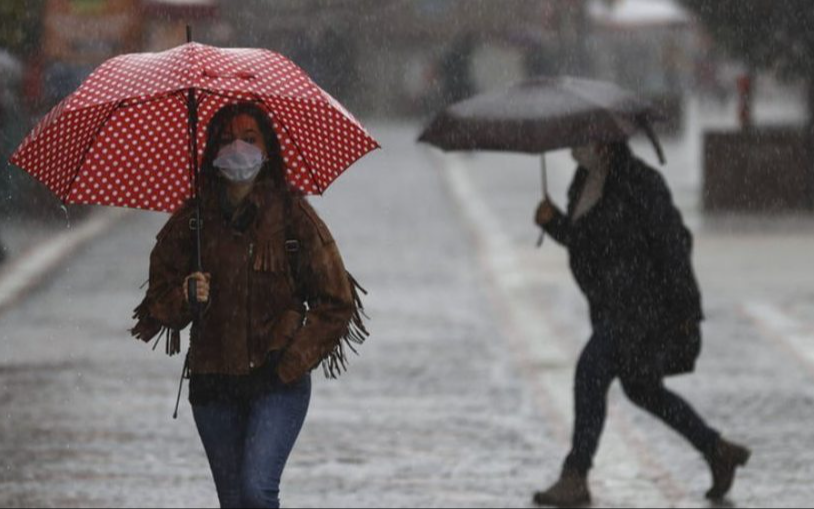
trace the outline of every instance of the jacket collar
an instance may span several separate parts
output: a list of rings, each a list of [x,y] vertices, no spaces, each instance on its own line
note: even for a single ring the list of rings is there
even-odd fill
[[[277,222],[281,228],[284,224],[282,216],[284,194],[270,178],[262,178],[255,183],[250,193],[232,214],[230,218],[226,211],[229,207],[225,205],[226,195],[224,184],[220,182],[216,185],[207,186],[202,194],[202,212],[208,221],[228,221],[234,229],[242,233],[248,231],[253,227],[259,232],[267,232],[276,229]]]

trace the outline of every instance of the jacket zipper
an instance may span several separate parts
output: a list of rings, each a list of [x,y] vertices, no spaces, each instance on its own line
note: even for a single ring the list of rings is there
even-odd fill
[[[247,352],[249,368],[251,370],[255,367],[252,360],[251,341],[252,305],[252,275],[254,251],[255,247],[254,243],[249,243],[249,257],[247,271],[247,286],[248,290],[247,295],[247,314],[248,316],[246,330],[246,334]]]

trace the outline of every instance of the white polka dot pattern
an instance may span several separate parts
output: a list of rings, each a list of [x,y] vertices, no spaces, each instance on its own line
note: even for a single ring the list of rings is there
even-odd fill
[[[335,100],[313,83],[301,69],[279,54],[260,49],[222,49],[191,43],[162,53],[125,55],[110,60],[98,68],[80,88],[51,111],[29,135],[11,160],[41,181],[66,203],[96,204],[172,212],[191,196],[191,170],[187,124],[186,90],[194,89],[199,102],[198,157],[202,156],[205,146],[206,125],[222,106],[242,100],[254,100],[269,113],[279,140],[290,183],[305,194],[321,194],[354,162],[379,146],[362,125]]]

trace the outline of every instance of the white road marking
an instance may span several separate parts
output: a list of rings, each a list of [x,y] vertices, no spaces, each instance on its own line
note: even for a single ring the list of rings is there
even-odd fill
[[[87,243],[105,232],[129,212],[119,209],[110,209],[89,219],[77,228],[65,231],[34,247],[30,251],[11,261],[0,272],[0,312],[6,310],[33,288],[48,274],[75,251]]]
[[[764,302],[753,301],[744,305],[743,309],[747,315],[764,333],[768,337],[777,341],[787,349],[794,357],[798,359],[809,372],[814,373],[814,331],[785,312],[778,306]]]

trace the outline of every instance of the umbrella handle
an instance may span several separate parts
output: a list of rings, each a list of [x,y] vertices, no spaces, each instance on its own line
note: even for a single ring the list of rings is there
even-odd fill
[[[199,305],[197,288],[198,290],[197,280],[194,278],[190,278],[187,283],[188,283],[187,289],[188,301],[193,312],[193,315],[197,316],[197,312]]]
[[[545,155],[541,155],[542,191],[544,200],[548,198],[548,190],[547,167],[546,162]],[[545,237],[545,230],[542,230],[536,245],[538,249],[542,247],[544,243]]]
[[[542,187],[543,197],[544,199],[548,197],[548,188],[547,167],[546,160],[544,154],[541,158],[541,165]]]

